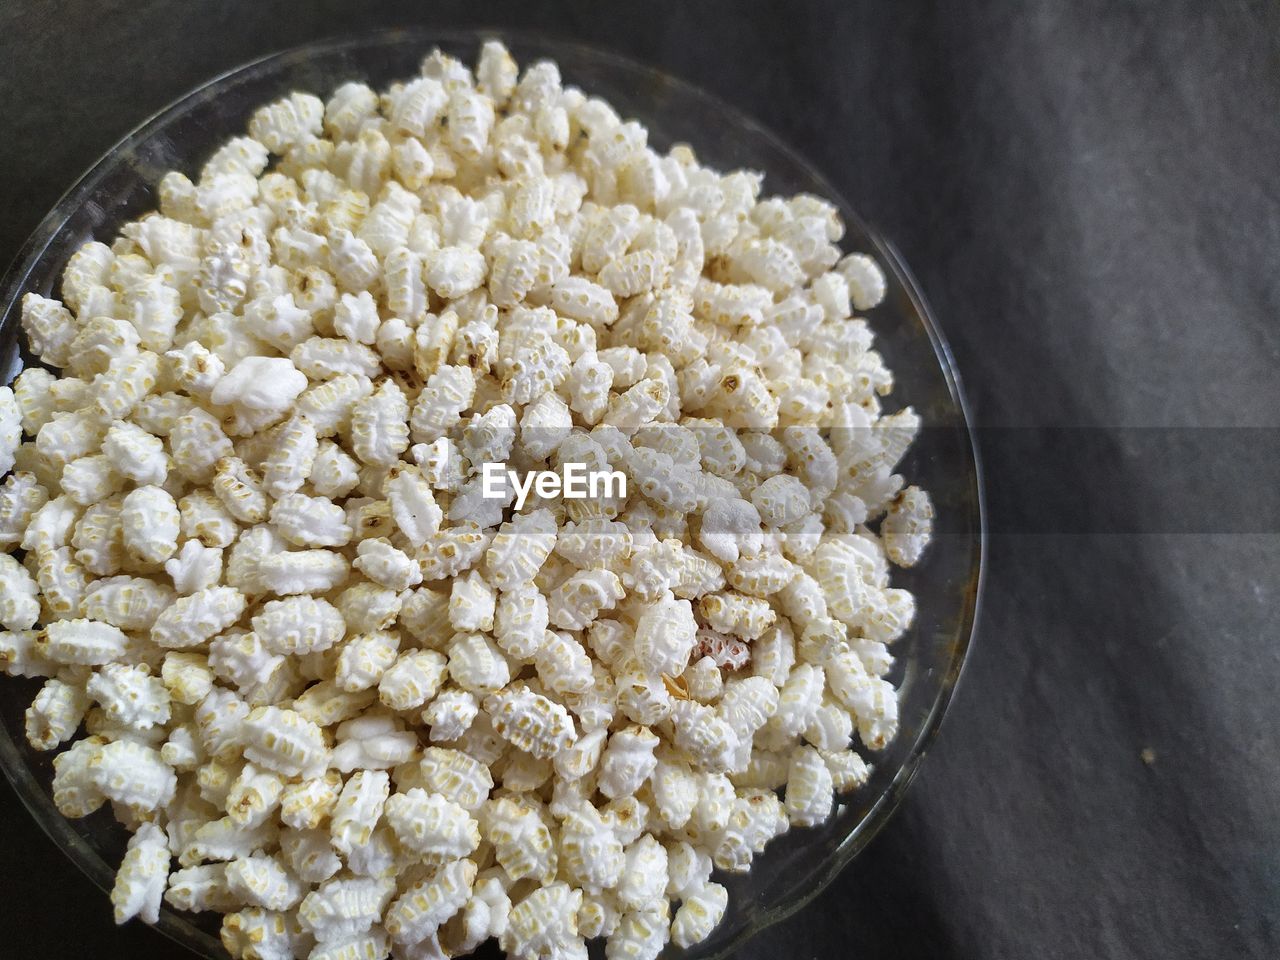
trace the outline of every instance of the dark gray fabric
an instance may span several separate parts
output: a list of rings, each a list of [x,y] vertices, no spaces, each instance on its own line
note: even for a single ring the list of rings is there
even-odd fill
[[[243,60],[309,39],[401,22],[528,26],[613,47],[699,83],[758,117],[805,153],[898,246],[919,276],[951,341],[980,425],[1013,429],[983,433],[994,528],[981,633],[950,716],[899,816],[816,904],[753,942],[746,957],[1273,957],[1280,954],[1280,649],[1277,645],[1280,526],[1276,504],[1280,275],[1280,5],[1258,2],[872,4],[868,3],[636,4],[423,3],[195,4],[160,0],[45,2],[0,11],[0,182],[4,182],[0,257],[9,257],[65,187],[120,135],[186,89]],[[176,957],[176,949],[140,925],[116,932],[105,901],[27,820],[8,787],[0,788],[3,957]],[[1087,428],[1078,452],[1068,434],[1043,435],[1041,427]]]

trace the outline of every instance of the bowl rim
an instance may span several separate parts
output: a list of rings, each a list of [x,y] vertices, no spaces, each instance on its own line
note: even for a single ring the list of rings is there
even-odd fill
[[[438,44],[477,44],[494,38],[512,46],[527,45],[574,52],[577,56],[614,66],[693,95],[799,167],[869,240],[871,252],[887,273],[894,274],[925,330],[964,428],[964,448],[971,461],[968,496],[972,517],[966,533],[973,538],[970,572],[959,626],[945,675],[919,731],[892,780],[833,851],[811,885],[801,893],[757,913],[709,957],[727,958],[761,931],[797,913],[816,898],[881,831],[899,808],[942,724],[970,654],[979,626],[988,555],[987,509],[983,468],[971,411],[952,350],[915,277],[894,245],[864,218],[809,160],[749,113],[695,83],[606,47],[537,30],[487,27],[438,29],[427,26],[394,26],[317,39],[270,52],[231,67],[192,87],[143,119],[106,150],[66,189],[11,258],[0,280],[0,321],[9,315],[34,270],[75,209],[126,152],[148,140],[198,102],[221,94],[225,85],[282,61],[381,43],[417,41],[427,50]],[[20,754],[6,725],[0,722],[0,767],[27,810],[54,844],[101,890],[110,891],[114,871],[58,811]],[[187,949],[194,949],[193,939],[215,955],[224,949],[218,941],[165,903],[153,928]]]

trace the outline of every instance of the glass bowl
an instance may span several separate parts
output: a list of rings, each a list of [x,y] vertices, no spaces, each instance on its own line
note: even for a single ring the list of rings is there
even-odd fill
[[[888,750],[870,757],[875,769],[865,787],[841,799],[832,818],[820,828],[794,830],[771,844],[747,875],[721,878],[731,892],[727,915],[709,940],[684,954],[700,958],[726,958],[756,932],[794,913],[826,887],[884,826],[919,768],[953,694],[974,630],[981,585],[984,536],[981,479],[961,388],[949,349],[910,273],[893,247],[863,222],[814,169],[756,122],[689,84],[611,53],[568,42],[524,35],[502,36],[521,65],[549,56],[559,63],[565,81],[608,100],[621,114],[646,123],[655,147],[689,142],[702,160],[722,169],[745,167],[766,173],[766,193],[811,192],[838,203],[848,230],[841,247],[875,255],[888,277],[888,298],[868,315],[880,349],[897,378],[891,404],[915,406],[926,426],[900,470],[932,494],[938,532],[921,565],[895,573],[895,582],[918,596],[917,621],[895,646],[894,682],[900,684],[900,732]],[[60,200],[20,251],[0,286],[0,381],[7,384],[29,358],[20,342],[19,301],[27,290],[56,296],[58,278],[68,257],[89,238],[110,241],[121,224],[156,206],[155,185],[170,168],[194,175],[215,147],[244,130],[252,110],[295,89],[326,95],[342,82],[361,79],[377,88],[416,73],[419,60],[434,45],[471,63],[486,32],[395,30],[296,48],[237,68],[203,85],[146,121],[114,147]],[[50,800],[51,756],[30,750],[22,734],[22,716],[39,683],[6,678],[0,684],[0,765],[41,827],[99,887],[109,890],[127,835],[106,810],[80,821],[64,820]],[[191,917],[164,909],[156,927],[167,936],[206,958],[224,958],[214,915]],[[665,957],[682,953],[670,946]]]

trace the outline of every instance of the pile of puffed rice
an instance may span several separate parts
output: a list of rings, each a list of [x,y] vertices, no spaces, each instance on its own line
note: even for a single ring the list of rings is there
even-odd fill
[[[760,175],[703,168],[688,147],[651,150],[644,127],[561,81],[553,62],[518,68],[501,44],[485,43],[475,72],[437,50],[416,77],[379,95],[361,82],[341,85],[327,103],[301,92],[256,111],[247,132],[216,150],[195,182],[175,171],[159,184],[159,209],[69,259],[58,300],[26,294],[21,325],[40,360],[0,393],[0,524],[0,562],[0,663],[10,675],[48,678],[25,717],[30,744],[55,756],[54,802],[70,818],[108,805],[133,833],[111,897],[117,920],[156,920],[160,907],[221,913],[226,950],[250,960],[423,960],[466,953],[493,937],[512,958],[585,958],[585,939],[605,937],[608,958],[654,958],[669,940],[685,948],[708,937],[727,907],[712,870],[743,871],[778,833],[827,819],[835,794],[863,784],[870,768],[850,742],[878,751],[896,734],[897,706],[888,647],[913,621],[913,596],[888,585],[888,563],[915,564],[931,533],[931,502],[893,472],[919,426],[911,409],[881,415],[892,380],[859,317],[884,296],[884,275],[867,255],[840,256],[837,209],[815,196],[759,199]],[[485,497],[479,478],[484,462],[524,472],[580,463],[622,472],[629,491],[585,499]]]

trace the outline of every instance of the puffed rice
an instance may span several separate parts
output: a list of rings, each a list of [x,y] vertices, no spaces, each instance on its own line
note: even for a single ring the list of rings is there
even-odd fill
[[[546,60],[521,71],[499,42],[487,42],[473,72],[438,50],[384,94],[347,82],[326,101],[300,91],[265,107],[192,178],[173,171],[158,186],[160,210],[122,228],[117,244],[89,241],[66,263],[59,301],[27,292],[20,320],[30,350],[62,375],[32,366],[0,395],[0,542],[27,559],[0,554],[0,667],[10,675],[46,678],[24,720],[31,745],[54,755],[54,802],[66,816],[86,816],[108,801],[134,830],[111,896],[117,920],[157,921],[160,906],[223,912],[222,941],[233,957],[266,960],[424,960],[467,953],[492,937],[513,957],[585,956],[585,939],[604,936],[607,957],[654,958],[668,940],[685,949],[711,936],[729,901],[711,870],[743,871],[783,829],[823,823],[840,793],[860,787],[899,726],[891,647],[915,620],[913,595],[890,585],[890,567],[919,564],[933,532],[934,504],[895,472],[921,424],[914,411],[881,412],[894,382],[861,316],[887,297],[888,279],[871,257],[837,248],[843,230],[835,206],[812,196],[761,199],[759,175],[705,169],[687,146],[655,152],[643,127],[569,86]],[[622,494],[558,500],[532,480],[573,463],[623,476]],[[486,464],[512,477],[503,499],[484,496]]]

